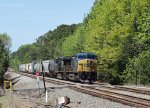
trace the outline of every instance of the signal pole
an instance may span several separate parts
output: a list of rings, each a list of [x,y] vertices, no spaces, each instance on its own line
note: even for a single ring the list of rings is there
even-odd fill
[[[42,69],[42,73],[43,79],[44,89],[46,93],[46,88],[44,75],[43,69],[44,71],[43,63],[41,61]]]

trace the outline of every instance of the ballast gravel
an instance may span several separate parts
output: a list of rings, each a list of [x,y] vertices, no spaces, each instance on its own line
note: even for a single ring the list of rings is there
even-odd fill
[[[68,88],[65,88],[61,89],[57,89],[50,91],[49,92],[49,97],[47,97],[51,100],[55,100],[55,99],[60,97],[67,96],[70,98],[71,102],[69,106],[72,108],[134,108],[129,106],[128,106],[118,103],[109,101],[109,100],[104,99],[96,97],[94,97],[90,95],[78,92],[75,91]]]
[[[56,108],[56,99],[61,97],[65,96],[69,97],[71,102],[68,106],[72,108],[135,108],[130,106],[129,106],[114,102],[110,101],[109,100],[96,97],[94,97],[90,95],[78,92],[74,90],[70,89],[65,86],[61,86],[53,84],[47,83],[46,84],[46,85],[48,93],[48,100],[47,104],[50,104],[54,107],[52,108]],[[13,87],[15,91],[16,90],[14,93],[15,95],[18,96],[18,100],[20,95],[21,99],[23,97],[27,100],[31,102],[33,104],[37,105],[36,108],[41,108],[41,106],[45,101],[45,93],[40,91],[40,93],[44,93],[40,95],[38,90],[40,90],[37,88],[43,88],[43,82],[41,81],[39,81],[39,85],[40,85],[39,87],[36,79],[29,78],[31,77],[22,76],[19,74],[14,73],[10,73],[12,78],[14,78],[14,83]],[[43,106],[42,108],[47,108]],[[29,90],[26,90],[27,89]]]

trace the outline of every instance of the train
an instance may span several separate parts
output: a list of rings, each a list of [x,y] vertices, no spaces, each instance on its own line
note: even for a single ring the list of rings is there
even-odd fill
[[[41,76],[43,72],[44,74],[44,75],[49,77],[52,78],[57,78],[67,80],[72,80],[80,82],[89,81],[89,83],[93,83],[92,82],[97,80],[97,60],[96,62],[97,56],[95,54],[91,53],[82,52],[82,53],[75,54],[74,56],[68,57],[60,57],[56,59],[47,60],[36,62],[35,61],[31,63],[21,64],[19,66],[19,71],[24,72],[30,73],[32,74],[36,74],[36,72],[39,72]]]

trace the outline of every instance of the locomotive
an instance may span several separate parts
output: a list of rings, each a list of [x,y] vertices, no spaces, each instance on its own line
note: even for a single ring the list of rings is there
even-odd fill
[[[20,64],[19,66],[19,70],[23,72],[27,72],[30,73],[35,74],[35,72],[38,72],[42,74],[42,72],[46,75],[52,78],[57,78],[67,80],[72,80],[76,81],[83,82],[86,80],[87,80],[91,83],[97,79],[97,64],[96,60],[97,56],[95,54],[91,53],[90,53],[82,52],[84,53],[79,53],[71,57],[60,57],[54,60],[54,59],[42,61],[40,62],[35,62],[24,64]]]

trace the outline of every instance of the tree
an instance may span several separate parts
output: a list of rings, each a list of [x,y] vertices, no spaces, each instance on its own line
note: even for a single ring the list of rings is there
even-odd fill
[[[126,67],[125,73],[125,77],[128,84],[129,83],[135,84],[137,80],[138,82],[138,84],[149,85],[150,85],[150,78],[149,80],[150,76],[150,61],[149,63],[150,59],[150,51],[143,51],[143,52],[138,55],[140,56],[134,57],[135,58],[129,60],[129,62]]]
[[[0,34],[0,84],[1,84],[3,79],[3,75],[6,71],[9,66],[9,57],[10,49],[9,51],[11,44],[11,40],[9,36],[5,33],[6,34]]]
[[[52,31],[51,30],[45,34],[39,37],[35,43],[33,44],[34,48],[32,49],[37,53],[30,53],[34,55],[34,59],[41,60],[54,58],[58,58],[60,56],[71,56],[79,52],[89,52],[97,54],[98,60],[97,58],[99,78],[104,81],[106,81],[112,84],[124,84],[127,80],[125,76],[133,73],[129,71],[128,65],[133,64],[135,65],[137,63],[132,63],[136,58],[140,58],[140,61],[145,60],[144,52],[149,51],[150,47],[150,0],[96,0],[89,14],[86,15],[82,23],[75,25],[76,24],[68,25],[61,25]],[[24,55],[20,56],[27,62],[30,54],[22,53]],[[18,54],[23,51],[27,51],[28,47],[18,50]],[[141,75],[146,78],[146,73]],[[133,68],[135,72],[137,68]],[[143,55],[144,57],[141,57],[141,53]],[[144,82],[143,82],[143,84],[149,84]],[[142,71],[143,74],[146,71]],[[133,81],[134,83],[134,79],[130,79]],[[141,67],[142,69],[142,64]]]

